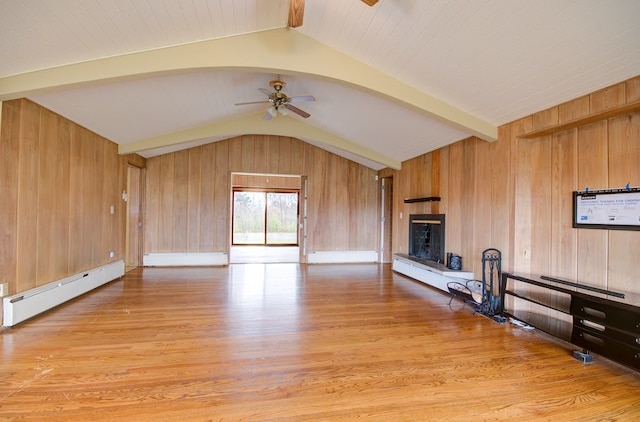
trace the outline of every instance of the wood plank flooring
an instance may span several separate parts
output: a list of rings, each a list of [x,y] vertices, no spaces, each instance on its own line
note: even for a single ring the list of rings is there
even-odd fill
[[[573,347],[538,332],[530,332],[477,315],[457,301],[448,307],[448,295],[392,272],[388,265],[237,264],[224,268],[149,268],[132,270],[123,278],[16,327],[1,331],[0,419],[51,421],[322,421],[345,420],[397,421],[470,420],[548,420],[559,421],[640,420],[640,374],[597,356],[591,365],[582,365],[571,357]]]

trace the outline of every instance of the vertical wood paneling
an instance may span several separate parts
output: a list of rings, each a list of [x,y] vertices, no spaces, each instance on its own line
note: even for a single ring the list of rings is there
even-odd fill
[[[56,164],[53,177],[56,184],[56,199],[54,215],[54,230],[52,235],[55,239],[52,249],[52,258],[54,262],[51,274],[46,278],[50,281],[60,279],[70,274],[69,262],[70,244],[70,227],[71,223],[70,216],[70,208],[71,204],[70,200],[71,172],[71,136],[73,124],[69,120],[56,116],[59,121],[57,138],[48,140],[56,145]],[[114,231],[113,228],[108,228],[109,232]],[[112,171],[118,171],[117,168]]]
[[[183,245],[188,245],[188,251],[216,252],[228,250],[230,223],[231,173],[252,173],[257,170],[284,174],[280,155],[281,151],[288,151],[292,169],[300,168],[303,176],[307,175],[309,186],[308,215],[308,250],[313,251],[346,250],[377,250],[378,222],[378,194],[374,171],[343,158],[295,139],[284,137],[251,135],[239,137],[153,158],[147,159],[147,197],[148,205],[145,219],[159,221],[150,237],[160,239],[156,249],[145,249],[145,253],[154,252],[184,252]],[[234,175],[234,182],[246,186],[291,187],[288,178],[272,178],[247,174]],[[145,242],[145,248],[153,247],[153,242]],[[294,177],[295,184],[299,187],[300,177]],[[253,157],[257,150],[263,159]],[[183,227],[187,218],[188,230]]]
[[[519,139],[518,135],[530,131],[532,126],[531,119],[521,119],[511,125],[510,133],[511,141],[514,147],[511,154],[514,165],[515,176],[513,214],[513,238],[511,252],[512,259],[510,263],[512,271],[523,272],[531,272],[531,256],[533,252],[531,248],[531,237],[532,233],[531,224],[532,219],[531,210],[531,196],[532,182],[531,153],[528,147],[528,141]]]
[[[147,170],[145,176],[145,199],[144,208],[145,206],[143,229],[144,227],[144,251],[155,251],[159,250],[160,218],[160,197],[161,171],[161,160],[148,160],[147,165]]]
[[[2,123],[0,127],[0,196],[2,200],[0,207],[0,237],[1,241],[0,248],[0,268],[2,268],[2,281],[9,284],[11,294],[16,293],[16,284],[18,229],[17,224],[18,218],[17,214],[18,204],[18,177],[20,126],[22,109],[20,101],[4,101],[2,105]]]
[[[577,230],[572,227],[573,222],[572,193],[578,185],[577,172],[577,153],[578,149],[576,129],[572,129],[552,136],[552,164],[551,173],[552,177],[551,220],[552,224],[550,273],[562,277],[573,280],[577,278]]]
[[[479,275],[482,274],[482,264],[481,259],[482,253],[485,249],[493,247],[492,232],[492,208],[491,204],[492,194],[492,168],[495,164],[491,155],[491,144],[478,139],[474,139],[474,143],[476,147],[475,173],[471,175],[474,185],[474,192],[473,207],[471,211],[473,217],[472,222],[472,226],[467,229],[473,232],[473,248],[470,255],[463,263],[465,268]]]
[[[617,84],[595,92],[590,95],[591,98],[590,113],[599,113],[624,105],[626,101],[626,89],[625,84]]]
[[[214,225],[212,228],[212,234],[214,237],[214,251],[227,251],[230,243],[230,227],[229,223],[231,195],[230,190],[230,170],[229,151],[230,145],[226,142],[216,144],[216,162],[214,175],[215,179],[214,216]]]
[[[173,231],[171,250],[175,252],[187,252],[188,231],[187,226],[188,209],[189,205],[188,201],[189,185],[189,150],[183,150],[178,152],[174,153],[173,198],[172,202],[173,210],[171,227]]]
[[[590,112],[590,97],[587,95],[562,104],[558,105],[559,123],[561,124],[577,120],[588,116]]]
[[[640,186],[640,112],[632,115],[611,119],[608,126],[608,151],[609,163],[608,167],[609,187],[614,188],[624,187],[628,182],[633,186]],[[640,231],[631,231],[609,230],[608,235],[609,248],[608,255],[608,289],[627,292],[638,292],[640,288],[638,281],[640,277],[640,268],[637,264],[640,248]]]
[[[200,202],[199,211],[199,232],[198,251],[214,251],[214,223],[215,219],[214,206],[215,190],[216,186],[215,182],[216,166],[216,152],[217,144],[207,144],[201,148],[201,169],[200,174],[201,178],[199,195]]]
[[[101,176],[104,172],[104,144],[97,135],[93,134],[93,144],[95,145],[93,163],[89,168],[92,175],[91,179],[92,183],[91,188],[93,193],[90,195],[91,209],[91,217],[92,221],[90,230],[91,236],[92,251],[91,267],[98,266],[101,261],[109,256],[106,248],[107,240],[103,234],[102,227],[103,221],[108,213],[108,209],[104,208],[104,203],[103,180]]]
[[[196,252],[200,251],[200,241],[199,237],[200,231],[200,211],[202,207],[201,202],[201,186],[202,182],[201,167],[202,148],[193,148],[188,150],[188,174],[187,219],[187,252]]]
[[[578,128],[578,142],[579,146],[578,159],[578,191],[588,187],[592,190],[606,188],[608,184],[608,177],[607,122],[605,121]],[[607,251],[608,241],[607,230],[578,229],[578,280],[584,283],[605,287],[607,283]]]
[[[159,157],[160,163],[160,172],[162,178],[160,182],[159,199],[158,203],[159,207],[158,217],[159,221],[158,244],[158,248],[157,252],[173,252],[173,214],[174,208],[173,204],[174,170],[174,154],[167,154]],[[154,251],[144,251],[147,252],[156,252]]]
[[[446,219],[446,224],[445,245],[447,252],[458,253],[460,255],[463,241],[463,229],[462,224],[464,203],[463,194],[463,158],[464,150],[462,141],[449,146],[449,155],[450,153],[448,178],[449,180],[449,190],[447,194],[448,201]]]
[[[17,226],[17,291],[23,291],[37,286],[36,270],[37,266],[37,227],[38,205],[38,186],[34,182],[39,180],[39,133],[40,115],[38,105],[25,100],[22,105],[22,112],[20,124],[20,140],[18,158],[19,165],[18,170],[18,182],[17,211],[18,215]]]
[[[22,99],[3,103],[2,137],[0,144],[2,155],[2,204],[0,208],[0,221],[8,224],[2,228],[2,249],[3,280],[10,283],[10,292],[21,292],[123,257],[122,245],[112,245],[113,239],[121,244],[124,239],[121,231],[125,227],[118,221],[124,218],[109,214],[110,204],[116,204],[114,196],[120,187],[116,185],[123,173],[114,144],[28,100]],[[108,256],[108,250],[119,251],[113,259]]]
[[[552,215],[552,205],[551,150],[552,142],[549,136],[528,141],[528,146],[531,158],[530,167],[532,169],[530,181],[531,193],[531,251],[537,251],[531,254],[531,268],[535,268],[538,273],[548,274],[550,270],[551,252],[550,253],[553,220]]]
[[[58,182],[55,177],[58,164],[57,145],[52,139],[58,136],[59,119],[56,115],[43,109],[40,115],[39,149],[38,165],[39,169],[38,190],[38,203],[40,208],[50,210],[50,212],[37,214],[37,232],[38,236],[37,249],[37,267],[35,280],[36,284],[46,282],[48,277],[55,272],[56,250],[50,246],[56,242],[56,218],[59,211],[56,206],[56,199],[59,188]]]
[[[511,152],[510,131],[510,127],[506,125],[499,128],[498,140],[489,145],[491,166],[491,173],[490,177],[491,185],[491,200],[489,208],[491,209],[491,247],[499,249],[501,252],[503,268],[507,268],[510,261],[510,248],[509,248],[511,236],[511,205],[513,202],[513,173],[511,169],[511,163],[510,156]]]

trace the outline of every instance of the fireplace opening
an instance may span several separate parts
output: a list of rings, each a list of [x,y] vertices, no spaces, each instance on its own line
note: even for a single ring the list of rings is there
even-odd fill
[[[445,249],[445,214],[411,214],[409,222],[409,255],[416,258],[439,263],[444,263]]]

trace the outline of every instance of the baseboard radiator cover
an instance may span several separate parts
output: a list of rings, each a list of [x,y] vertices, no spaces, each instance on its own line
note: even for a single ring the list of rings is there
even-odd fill
[[[229,261],[229,255],[225,252],[208,252],[204,253],[147,253],[143,255],[143,266],[156,266],[160,267],[165,266],[221,266],[228,265]]]
[[[92,290],[124,275],[124,261],[120,260],[49,283],[45,285],[3,298],[3,327],[10,327],[22,322]]]
[[[372,251],[310,251],[307,256],[307,262],[311,264],[330,263],[369,263],[378,262],[378,252],[374,250]]]

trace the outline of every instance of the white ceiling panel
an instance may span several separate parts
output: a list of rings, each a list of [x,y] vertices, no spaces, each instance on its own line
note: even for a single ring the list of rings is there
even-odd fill
[[[292,30],[353,58],[455,108],[497,126],[640,74],[640,0],[561,0],[381,0],[371,8],[359,0],[306,0],[303,26]],[[289,0],[0,0],[0,99],[5,80],[25,72],[207,40],[223,38],[286,26]],[[33,94],[31,99],[120,144],[133,144],[143,139],[262,112],[264,105],[234,106],[238,102],[264,99],[258,89],[279,75],[254,70],[217,69],[120,81],[105,81]],[[312,115],[304,122],[353,144],[395,160],[405,160],[469,136],[471,132],[386,96],[338,81],[282,69],[287,95],[314,95],[318,101],[299,105]],[[381,164],[311,138],[304,139],[376,169]],[[144,151],[147,156],[217,139],[212,138]]]

